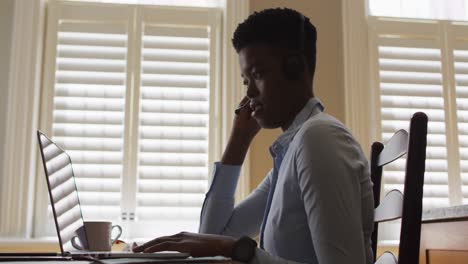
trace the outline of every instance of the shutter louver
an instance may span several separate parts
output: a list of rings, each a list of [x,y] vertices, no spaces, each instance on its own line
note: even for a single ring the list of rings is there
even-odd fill
[[[455,81],[456,91],[458,136],[459,146],[460,168],[460,172],[462,188],[462,204],[468,204],[468,45],[468,41],[460,41],[460,48],[453,50],[454,61]]]
[[[124,23],[75,22],[61,21],[58,27],[53,118],[53,140],[67,151],[70,155],[72,160],[84,218],[87,220],[98,219],[114,220],[119,218],[120,213],[123,134],[123,126],[125,107],[125,93],[127,38],[126,27]]]
[[[380,31],[378,25],[376,32],[379,82],[381,130],[383,142],[388,141],[395,131],[402,128],[408,130],[410,117],[417,111],[424,111],[429,116],[428,133],[428,140],[426,154],[426,167],[423,204],[425,208],[449,206],[446,138],[445,133],[445,119],[441,55],[441,50],[437,45],[434,36],[417,37],[422,33],[417,31],[414,35],[396,34],[398,22],[393,29],[390,21],[385,21],[390,32]],[[385,194],[392,189],[398,189],[402,191],[404,178],[404,169],[407,161],[403,158],[387,166],[384,172]],[[405,28],[400,31],[406,32]]]
[[[136,216],[139,221],[152,221],[170,227],[166,232],[185,230],[196,231],[201,207],[207,189],[208,163],[209,108],[209,72],[210,52],[208,27],[197,27],[186,28],[182,26],[172,25],[144,24],[142,40],[140,128],[137,204]]]

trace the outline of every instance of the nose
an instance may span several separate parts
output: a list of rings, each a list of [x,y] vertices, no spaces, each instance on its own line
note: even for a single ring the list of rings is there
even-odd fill
[[[247,87],[247,91],[246,94],[249,99],[251,99],[259,95],[257,94],[259,93],[255,83],[255,81],[249,81],[249,83]]]

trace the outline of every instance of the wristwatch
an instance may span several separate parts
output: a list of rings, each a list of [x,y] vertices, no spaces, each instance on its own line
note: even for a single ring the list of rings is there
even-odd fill
[[[247,236],[243,236],[234,243],[232,250],[232,259],[238,261],[244,262],[248,262],[254,257],[256,248],[257,248],[257,244],[256,241]]]

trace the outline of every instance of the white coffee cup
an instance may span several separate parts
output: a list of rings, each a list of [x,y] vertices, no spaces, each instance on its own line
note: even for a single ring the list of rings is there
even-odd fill
[[[83,236],[82,228],[76,232],[77,236],[72,237],[71,242],[72,246],[78,250],[97,251],[111,251],[112,246],[122,234],[122,228],[118,225],[114,225],[110,222],[104,221],[84,221],[84,228],[86,231],[87,244],[82,242],[86,240]],[[119,231],[115,238],[111,238],[112,231],[115,227]],[[75,240],[79,239],[79,243]]]

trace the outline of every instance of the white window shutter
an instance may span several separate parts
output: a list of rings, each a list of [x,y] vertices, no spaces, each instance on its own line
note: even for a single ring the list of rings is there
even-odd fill
[[[138,222],[150,222],[165,229],[154,229],[150,231],[155,235],[171,234],[182,230],[196,232],[198,228],[201,207],[208,185],[209,166],[213,162],[209,159],[210,145],[210,115],[213,111],[210,106],[211,94],[210,88],[214,87],[214,68],[209,66],[215,54],[213,44],[216,16],[200,9],[189,9],[176,11],[147,8],[142,11],[140,97],[138,167],[137,199],[135,215]],[[144,236],[143,232],[148,232],[148,228],[133,227],[132,232],[137,236]]]
[[[200,208],[206,190],[208,171],[208,164],[207,155],[208,151],[209,107],[209,42],[208,27],[188,30],[182,27],[159,26],[145,25],[143,39],[141,90],[140,137],[138,200],[137,216],[141,219],[156,219],[159,211],[171,206],[186,207],[187,211],[179,216],[167,214],[173,220],[189,217],[193,219],[199,217],[199,210],[190,210]]]
[[[373,62],[377,70],[374,83],[378,95],[376,99],[380,102],[380,115],[376,118],[380,121],[382,138],[385,143],[399,128],[408,130],[410,117],[417,111],[424,111],[429,116],[428,133],[428,141],[426,155],[426,167],[423,204],[425,208],[449,206],[448,176],[444,100],[444,91],[440,40],[437,33],[439,28],[433,23],[416,23],[379,19],[373,19],[371,23],[371,39],[376,50]],[[401,159],[386,167],[383,176],[385,194],[392,189],[398,189],[402,190],[404,177],[405,159]]]
[[[455,79],[455,87],[457,114],[457,122],[458,136],[459,152],[460,180],[462,191],[462,204],[468,204],[468,41],[466,37],[468,33],[468,26],[465,24],[453,24],[451,44],[453,45],[453,63]]]
[[[201,207],[207,187],[214,150],[219,148],[218,143],[220,128],[215,126],[217,117],[214,96],[219,96],[219,78],[217,76],[221,16],[219,10],[206,8],[179,8],[52,1],[49,7],[49,13],[41,127],[53,140],[70,154],[73,163],[84,220],[109,220],[122,224],[126,238],[146,238],[183,231],[197,232]],[[47,217],[39,209],[37,225],[52,225],[50,208]],[[38,235],[53,235],[52,228]]]
[[[49,29],[56,28],[55,71],[45,77],[53,80],[53,100],[52,139],[70,154],[72,160],[84,218],[88,220],[116,220],[120,218],[121,179],[123,160],[123,143],[125,110],[127,45],[129,17],[129,8],[122,6],[113,6],[109,7],[99,6],[89,7],[77,4],[57,4],[53,21],[49,21]]]

